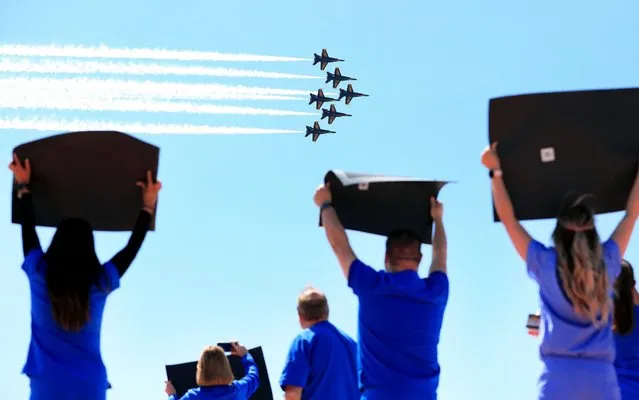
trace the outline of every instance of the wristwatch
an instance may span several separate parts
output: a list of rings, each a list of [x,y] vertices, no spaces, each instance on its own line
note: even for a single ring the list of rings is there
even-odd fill
[[[492,170],[492,168],[489,172],[489,176],[491,179],[495,177],[502,177],[503,175],[502,170],[500,169],[496,169]]]
[[[324,202],[320,207],[320,212],[327,208],[332,207],[332,203],[330,202]]]

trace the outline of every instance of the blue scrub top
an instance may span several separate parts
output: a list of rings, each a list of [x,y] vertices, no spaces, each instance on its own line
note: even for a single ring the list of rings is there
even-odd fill
[[[328,321],[323,321],[315,324],[311,327],[302,331],[292,342],[280,380],[280,386],[285,392],[286,386],[295,386],[303,388],[301,400],[355,400],[360,398],[357,373],[357,345],[355,341]]]
[[[59,327],[53,316],[45,276],[47,266],[41,249],[35,249],[28,252],[22,267],[28,278],[31,291],[31,339],[26,363],[22,372],[32,379],[51,381],[62,390],[66,381],[70,386],[85,385],[106,390],[108,385],[106,369],[101,356],[100,345],[100,336],[103,313],[107,297],[120,286],[119,274],[115,266],[109,262],[104,265],[100,284],[90,289],[90,319],[79,332],[68,332]]]
[[[447,275],[442,272],[432,272],[428,278],[421,279],[416,271],[405,271],[392,273],[377,271],[356,259],[351,266],[347,283],[359,300],[358,336],[359,380],[363,391],[361,399],[373,400],[436,399],[440,373],[440,366],[438,362],[438,346],[444,313],[449,293],[449,283]]]
[[[626,335],[615,334],[616,355],[615,366],[623,400],[634,399],[639,399],[639,310],[639,306],[635,305],[633,310],[634,314],[634,325],[632,331]]]

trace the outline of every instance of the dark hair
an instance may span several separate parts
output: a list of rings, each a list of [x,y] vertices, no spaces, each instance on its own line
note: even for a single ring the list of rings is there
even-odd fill
[[[77,218],[71,218],[63,221],[58,226],[50,245],[44,257],[47,265],[45,278],[51,303],[53,316],[57,323],[64,329],[68,331],[78,331],[90,320],[90,294],[91,288],[99,283],[99,279],[102,268],[95,252],[92,226],[85,220]]]
[[[594,324],[598,325],[607,322],[612,312],[612,303],[609,297],[609,281],[599,236],[594,223],[595,210],[584,203],[585,195],[572,204],[563,207],[557,219],[557,224],[552,236],[557,254],[557,267],[564,292],[572,304],[575,312],[589,318]]]
[[[387,252],[394,248],[399,247],[403,247],[416,244],[421,244],[421,238],[414,231],[405,229],[397,229],[392,231],[387,235],[386,248]]]
[[[621,271],[615,282],[614,289],[614,328],[616,332],[622,335],[626,335],[632,331],[634,324],[634,308],[633,289],[635,285],[634,275],[632,266],[627,260],[623,260]]]

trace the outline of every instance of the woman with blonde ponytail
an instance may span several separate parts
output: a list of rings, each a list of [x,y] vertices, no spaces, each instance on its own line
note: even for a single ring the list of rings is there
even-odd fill
[[[614,312],[614,320],[613,329],[615,334],[616,354],[615,366],[621,393],[622,400],[639,399],[639,331],[636,327],[635,323],[639,317],[639,294],[636,289],[633,268],[629,262],[623,259],[622,270],[615,283]]]
[[[615,355],[615,345],[613,337],[613,284],[621,271],[621,262],[639,214],[639,174],[637,174],[628,201],[625,215],[609,239],[602,243],[595,226],[594,210],[587,206],[583,197],[571,204],[567,204],[560,210],[552,237],[554,247],[547,247],[532,238],[518,221],[504,183],[496,142],[482,153],[482,162],[490,171],[495,209],[519,255],[526,263],[529,276],[539,285],[541,321],[539,335],[541,339],[540,356],[544,366],[538,385],[538,399],[553,400],[621,400],[620,390],[614,365]]]

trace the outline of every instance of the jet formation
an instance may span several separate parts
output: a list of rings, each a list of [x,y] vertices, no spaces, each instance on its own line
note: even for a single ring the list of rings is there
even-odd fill
[[[327,102],[338,102],[345,97],[345,104],[349,105],[354,97],[368,97],[368,94],[360,93],[354,91],[352,84],[348,84],[346,90],[340,88],[339,98],[326,97],[322,89],[318,89],[317,94],[310,92],[310,98],[309,105],[316,103],[316,110],[322,109],[322,120],[328,117],[328,125],[332,124],[336,118],[341,117],[352,116],[351,114],[343,113],[337,111],[335,105],[331,104],[329,109],[322,108],[322,105]],[[332,82],[332,88],[336,90],[342,81],[355,81],[358,79],[341,74],[340,68],[336,67],[333,73],[327,72],[326,83]],[[315,53],[313,65],[320,64],[320,70],[324,70],[329,63],[342,62],[346,60],[330,57],[326,49],[322,49],[321,56]],[[306,133],[305,138],[312,134],[312,141],[315,142],[321,134],[336,133],[335,131],[326,130],[321,128],[318,121],[314,121],[313,127],[306,126]]]

